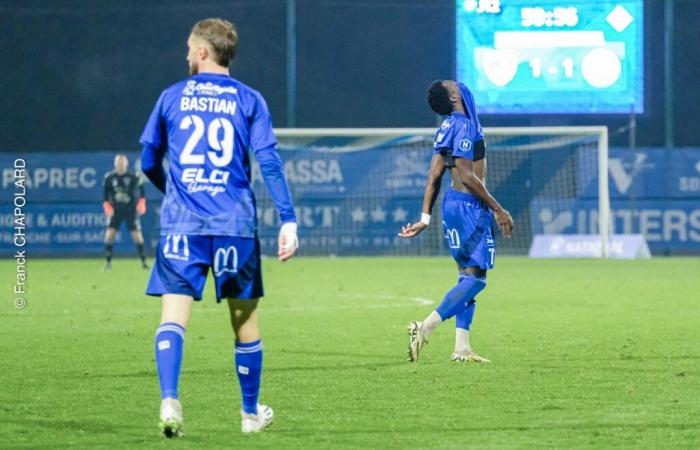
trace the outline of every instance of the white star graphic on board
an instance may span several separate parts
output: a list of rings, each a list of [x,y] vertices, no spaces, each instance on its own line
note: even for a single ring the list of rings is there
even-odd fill
[[[401,222],[401,223],[405,222],[408,216],[408,211],[407,211],[400,206],[399,205],[392,213],[394,222]]]
[[[355,209],[351,211],[352,221],[355,222],[364,222],[366,218],[366,211],[359,207],[356,207]]]
[[[370,214],[371,214],[371,218],[373,222],[385,222],[386,220],[387,212],[382,208],[378,206],[372,210]]]

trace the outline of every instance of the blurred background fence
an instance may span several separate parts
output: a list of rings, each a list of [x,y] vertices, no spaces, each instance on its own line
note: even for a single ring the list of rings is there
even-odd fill
[[[100,210],[102,177],[111,167],[115,152],[126,152],[134,165],[139,152],[138,139],[152,106],[162,89],[186,76],[186,38],[195,20],[216,15],[233,21],[239,29],[240,47],[231,74],[256,88],[266,97],[276,127],[434,127],[438,120],[425,104],[425,87],[435,78],[453,78],[457,72],[456,19],[472,6],[495,2],[435,0],[208,0],[203,2],[114,0],[6,0],[0,3],[0,39],[7,64],[1,72],[0,157],[2,176],[0,253],[12,253],[12,163],[17,156],[26,159],[32,188],[27,198],[34,252],[53,256],[101,254],[105,220]],[[610,186],[615,232],[644,233],[654,254],[700,254],[700,139],[698,89],[700,0],[647,0],[640,3],[643,7],[643,112],[632,114],[482,114],[484,126],[608,125],[610,132]],[[377,254],[411,252],[425,254],[441,252],[439,226],[420,244],[395,241],[395,233],[401,223],[416,218],[424,175],[430,155],[428,140],[407,142],[358,144],[359,151],[327,153],[281,146],[301,220],[303,248],[307,254]],[[518,219],[533,232],[594,232],[595,214],[590,198],[577,194],[566,203],[539,203]],[[261,237],[268,252],[276,235],[275,215],[258,178],[253,177],[259,194]],[[160,194],[148,184],[149,213],[141,220],[148,243],[154,243]],[[117,253],[132,249],[128,237],[122,230]],[[520,185],[536,174],[521,170],[513,180]],[[369,192],[359,188],[370,179],[385,184]],[[512,254],[522,254],[525,243],[507,249]]]
[[[401,225],[419,218],[426,171],[431,155],[431,138],[407,136],[401,139],[367,140],[318,140],[302,148],[289,141],[281,149],[299,217],[302,254],[325,255],[442,254],[444,245],[439,215],[426,235],[417,240],[403,240],[395,236]],[[614,233],[644,233],[654,255],[700,253],[700,149],[626,148],[612,147],[609,153],[610,190]],[[490,187],[513,212],[519,227],[513,241],[499,244],[504,254],[525,254],[533,233],[595,233],[597,229],[596,179],[581,175],[595,166],[589,163],[570,164],[581,150],[591,146],[585,142],[562,145],[553,160],[530,153],[517,160],[497,141],[489,143]],[[27,197],[30,250],[34,256],[102,255],[105,221],[101,208],[103,175],[112,168],[114,151],[89,152],[30,152],[25,154],[31,188]],[[278,224],[277,213],[268,196],[258,170],[254,166],[253,179],[258,198],[260,235],[265,253],[274,255]],[[148,182],[146,190],[149,208],[141,222],[151,255],[157,241],[157,212],[161,194]],[[11,196],[3,196],[0,206],[0,247],[3,255],[13,254],[13,220]],[[0,154],[3,171],[3,192],[12,192],[13,154]],[[116,254],[133,254],[133,246],[126,230],[122,229],[115,247]],[[574,181],[572,186],[551,185],[556,172]],[[129,152],[130,161],[137,161],[138,152]],[[577,178],[587,179],[584,184],[575,182]]]

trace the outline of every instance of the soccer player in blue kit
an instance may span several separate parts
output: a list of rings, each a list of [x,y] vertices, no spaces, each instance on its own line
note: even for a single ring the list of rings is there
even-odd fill
[[[449,80],[438,80],[430,85],[427,97],[429,105],[435,113],[446,116],[436,134],[432,159],[424,194],[421,221],[404,226],[399,236],[408,238],[415,237],[429,226],[432,209],[439,194],[443,174],[449,169],[452,181],[450,189],[444,195],[442,209],[445,238],[458,267],[459,275],[457,285],[448,292],[439,306],[421,322],[415,321],[408,325],[409,336],[408,355],[410,361],[417,361],[420,352],[432,332],[444,321],[456,316],[456,340],[452,360],[463,362],[490,362],[472,351],[469,339],[469,332],[475,309],[477,294],[486,287],[486,272],[495,265],[495,242],[492,227],[494,218],[505,238],[510,238],[513,228],[513,218],[485,188],[486,162],[484,136],[476,111],[473,95],[464,84]]]
[[[162,297],[162,317],[155,338],[155,354],[161,390],[160,429],[167,437],[182,436],[183,417],[178,395],[178,385],[185,333],[194,301],[201,299],[209,267],[213,271],[217,301],[227,299],[232,327],[235,335],[235,367],[242,394],[242,432],[262,432],[273,420],[273,409],[258,403],[261,375],[263,350],[256,309],[259,298],[263,296],[259,242],[257,238],[255,197],[251,185],[251,152],[256,156],[264,179],[281,218],[278,257],[282,262],[292,257],[298,246],[296,218],[266,103],[259,93],[229,75],[229,64],[234,56],[238,41],[237,31],[230,22],[220,19],[206,19],[195,23],[187,42],[190,77],[162,91],[142,135],[142,170],[157,188],[165,192],[161,210],[160,237],[155,263],[146,293]],[[169,171],[166,176],[162,163],[166,154],[169,159]]]

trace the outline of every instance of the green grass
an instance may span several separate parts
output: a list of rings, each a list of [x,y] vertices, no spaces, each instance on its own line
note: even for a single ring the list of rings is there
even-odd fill
[[[0,449],[71,448],[76,449],[353,448],[700,448],[700,259],[656,259],[648,261],[541,261],[501,258],[478,302],[472,340],[475,350],[494,361],[489,365],[462,365],[449,362],[454,336],[453,321],[436,330],[417,365],[406,362],[406,322],[426,316],[432,309],[414,298],[439,301],[456,280],[452,262],[446,258],[299,259],[283,265],[265,260],[266,297],[259,308],[266,350],[261,400],[275,408],[276,422],[268,432],[250,437],[240,435],[239,393],[232,362],[232,338],[225,306],[214,304],[210,282],[204,302],[197,304],[187,334],[181,386],[187,437],[178,441],[165,441],[157,432],[159,391],[153,356],[153,336],[159,320],[159,301],[143,294],[148,274],[133,260],[115,260],[113,272],[101,273],[99,260],[29,260],[27,307],[19,311],[12,305],[13,261],[0,262],[0,366]]]

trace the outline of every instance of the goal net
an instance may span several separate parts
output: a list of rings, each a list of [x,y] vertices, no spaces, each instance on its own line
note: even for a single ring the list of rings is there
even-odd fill
[[[435,129],[277,129],[278,148],[283,159],[298,217],[302,254],[351,256],[360,255],[439,255],[445,253],[444,235],[441,224],[441,196],[436,203],[431,226],[419,238],[403,239],[396,236],[402,225],[420,219],[423,191],[431,157]],[[607,174],[607,127],[525,127],[521,128],[486,128],[487,156],[486,187],[513,216],[516,228],[511,240],[505,240],[497,233],[498,255],[526,255],[535,234],[563,234],[583,229],[600,236],[602,253],[606,252],[607,237],[609,218],[608,176],[598,177],[599,173]],[[258,167],[254,163],[252,177],[258,201],[259,234],[265,254],[275,254],[279,222],[274,206],[266,190]],[[449,188],[450,176],[446,173],[443,182],[442,192]]]

